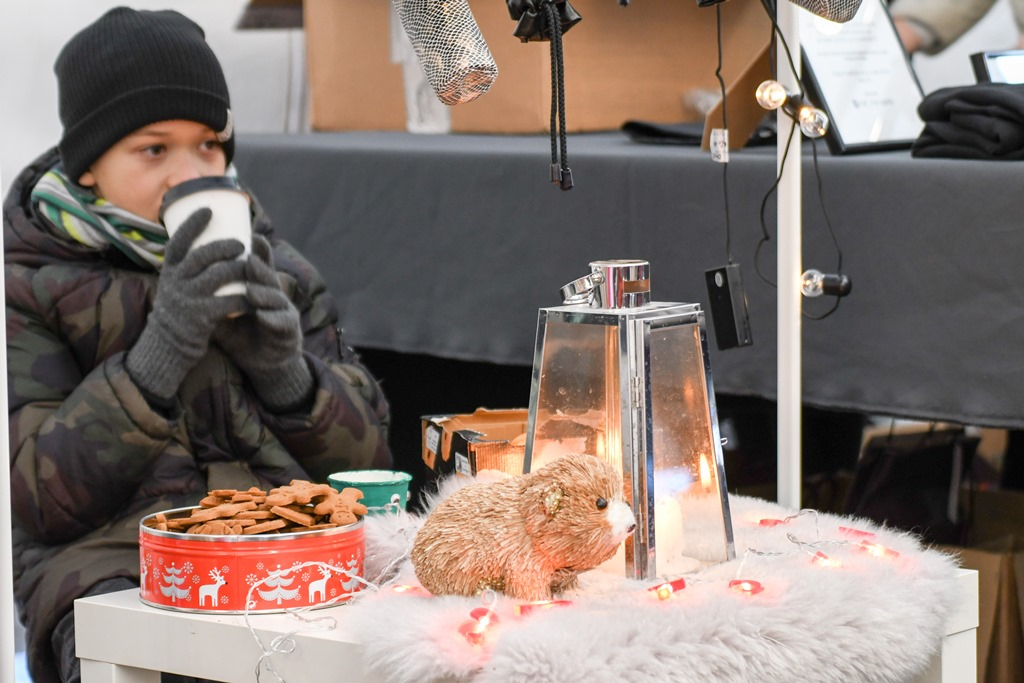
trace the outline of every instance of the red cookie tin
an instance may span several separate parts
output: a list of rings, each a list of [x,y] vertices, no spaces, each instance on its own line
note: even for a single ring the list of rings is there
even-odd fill
[[[290,608],[325,606],[347,600],[360,588],[365,550],[364,521],[328,529],[289,533],[241,535],[206,535],[157,530],[146,525],[155,515],[140,520],[141,601],[156,607],[189,612],[232,614],[280,612]],[[189,516],[194,508],[183,508],[162,513],[169,519]],[[246,600],[252,603],[246,611]]]

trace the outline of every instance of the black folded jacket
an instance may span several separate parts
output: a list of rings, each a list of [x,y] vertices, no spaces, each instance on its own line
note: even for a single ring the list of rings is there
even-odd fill
[[[988,83],[939,89],[926,96],[919,105],[918,112],[926,125],[912,147],[912,156],[1001,160],[1024,160],[1024,85]]]

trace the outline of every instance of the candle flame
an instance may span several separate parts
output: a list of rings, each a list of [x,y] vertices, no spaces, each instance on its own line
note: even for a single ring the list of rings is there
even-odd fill
[[[706,454],[702,453],[700,457],[699,470],[699,475],[701,484],[705,492],[710,492],[713,484],[713,478],[711,468]]]

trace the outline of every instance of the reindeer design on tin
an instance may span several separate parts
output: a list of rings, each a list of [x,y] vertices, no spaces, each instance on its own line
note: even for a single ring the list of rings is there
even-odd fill
[[[308,602],[315,605],[315,595],[319,594],[319,600],[322,601],[326,600],[326,584],[332,573],[331,569],[325,565],[318,568],[323,578],[309,582],[308,591]]]
[[[204,584],[199,587],[199,603],[200,607],[204,606],[205,601],[208,597],[211,601],[211,607],[218,607],[218,592],[220,587],[226,584],[226,579],[222,574],[220,570],[215,568],[209,572],[211,578],[213,579],[214,583]]]

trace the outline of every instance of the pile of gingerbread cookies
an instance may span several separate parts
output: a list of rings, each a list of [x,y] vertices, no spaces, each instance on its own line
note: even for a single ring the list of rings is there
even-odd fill
[[[339,491],[326,484],[316,484],[303,480],[292,480],[289,485],[272,489],[269,493],[256,487],[243,491],[228,489],[212,490],[188,516],[174,517],[159,512],[142,522],[152,529],[193,534],[229,535],[279,533],[291,533],[327,529],[355,523],[358,517],[366,514],[367,507],[358,501],[364,496],[359,489],[349,488]]]

